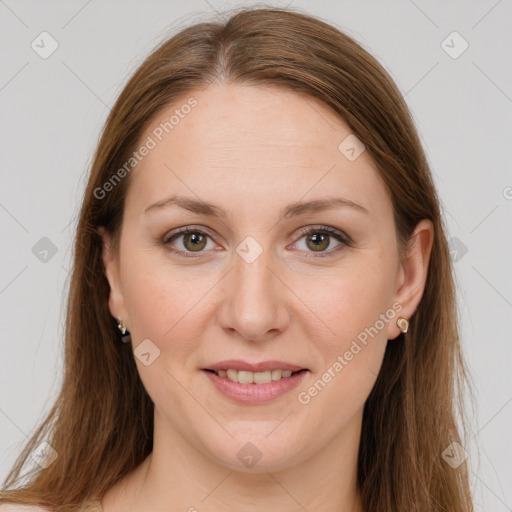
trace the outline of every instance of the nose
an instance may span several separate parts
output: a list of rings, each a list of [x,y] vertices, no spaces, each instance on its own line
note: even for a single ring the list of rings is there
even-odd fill
[[[289,310],[287,302],[291,293],[287,287],[279,277],[279,270],[271,268],[272,264],[266,256],[267,252],[265,250],[255,261],[249,263],[237,255],[234,256],[234,266],[227,276],[228,281],[223,288],[224,296],[217,312],[217,318],[221,327],[232,334],[237,334],[242,339],[253,341],[264,341],[273,338],[286,330],[289,323]]]

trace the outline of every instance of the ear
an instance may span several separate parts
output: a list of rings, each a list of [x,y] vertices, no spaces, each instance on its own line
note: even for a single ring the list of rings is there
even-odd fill
[[[403,317],[409,320],[417,308],[423,295],[424,290],[427,277],[430,257],[434,236],[434,230],[432,222],[427,219],[423,219],[417,225],[409,240],[406,252],[406,258],[404,262],[400,264],[400,269],[397,281],[397,290],[394,300],[403,306],[396,318]],[[402,332],[395,322],[389,325],[388,339],[394,339]]]
[[[103,226],[100,226],[97,231],[102,238],[102,258],[105,270],[105,274],[109,283],[110,287],[109,299],[108,303],[110,312],[116,319],[120,318],[125,325],[129,326],[129,320],[125,305],[124,297],[121,286],[119,262],[115,252],[112,247],[111,236]]]

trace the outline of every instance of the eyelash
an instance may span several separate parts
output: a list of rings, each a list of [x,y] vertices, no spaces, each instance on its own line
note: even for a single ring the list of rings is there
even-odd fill
[[[315,255],[313,251],[306,251],[314,254],[306,257],[329,257],[343,248],[343,246],[351,247],[352,241],[348,235],[336,229],[326,226],[314,226],[301,229],[297,234],[299,237],[297,241],[301,240],[303,237],[313,233],[326,234],[331,236],[341,243],[341,245],[328,251],[322,251]],[[213,238],[209,233],[201,229],[190,226],[189,227],[183,228],[162,239],[161,243],[172,253],[185,257],[197,257],[204,251],[198,251],[197,256],[191,251],[185,251],[177,250],[169,244],[183,234],[192,233],[196,233]]]

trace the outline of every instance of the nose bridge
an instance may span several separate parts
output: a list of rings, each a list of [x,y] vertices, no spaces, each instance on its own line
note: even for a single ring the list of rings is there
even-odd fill
[[[266,302],[272,299],[272,294],[270,288],[272,287],[271,278],[272,274],[269,269],[270,263],[268,255],[268,251],[264,251],[253,261],[248,261],[237,255],[233,274],[235,282],[235,292],[238,297],[238,304],[254,301],[261,305],[261,300],[264,296]]]
[[[281,288],[276,282],[276,278],[270,268],[272,268],[271,253],[269,249],[257,248],[253,241],[249,240],[240,244],[234,257],[234,268],[230,273],[231,285],[223,306],[225,309],[222,318],[223,327],[237,330],[243,338],[254,339],[263,338],[269,330],[283,329],[286,321],[286,309]],[[256,256],[255,250],[259,252]]]

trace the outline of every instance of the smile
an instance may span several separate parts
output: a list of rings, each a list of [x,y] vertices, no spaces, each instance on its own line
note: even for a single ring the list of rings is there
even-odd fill
[[[295,371],[278,369],[256,372],[244,370],[227,369],[211,370],[204,369],[200,372],[206,376],[212,385],[214,390],[222,396],[240,404],[251,405],[263,404],[277,399],[283,397],[297,387],[310,372],[309,370],[305,369]]]
[[[217,371],[213,370],[206,370],[213,372],[219,377],[229,379],[230,381],[242,384],[267,384],[273,381],[278,381],[282,379],[289,378],[293,375],[306,370],[302,370],[296,371],[276,369],[258,372],[246,371],[232,369],[222,370],[223,369]]]

